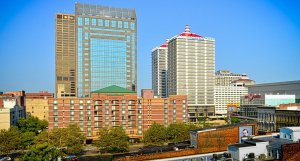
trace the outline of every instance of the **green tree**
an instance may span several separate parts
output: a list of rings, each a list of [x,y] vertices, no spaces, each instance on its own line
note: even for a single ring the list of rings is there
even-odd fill
[[[83,148],[83,143],[85,138],[83,133],[81,132],[80,128],[76,125],[71,125],[66,128],[57,128],[53,129],[49,135],[49,137],[47,134],[43,133],[41,137],[36,138],[35,142],[36,141],[47,140],[46,136],[47,137],[49,138],[48,140],[52,146],[56,147],[60,149],[66,149],[66,153],[68,154],[72,154],[81,152]]]
[[[187,138],[185,137],[188,132],[188,130],[187,125],[186,125],[182,123],[174,123],[170,124],[167,128],[167,137],[169,141],[174,142],[184,141]]]
[[[34,144],[39,144],[46,143],[50,144],[50,132],[46,131],[43,131],[40,133],[36,136],[35,136],[34,140]]]
[[[235,117],[231,117],[231,121],[234,125],[234,123],[239,123],[240,121],[240,119]]]
[[[190,139],[190,131],[198,128],[195,124],[191,124],[177,123],[171,123],[167,128],[167,136],[168,140],[172,142],[176,142],[185,141]]]
[[[12,151],[12,150],[16,150],[18,149],[21,142],[20,134],[21,136],[21,134],[17,127],[12,127],[7,130],[3,130],[5,129],[0,130],[0,153],[2,154],[6,154]]]
[[[107,128],[103,128],[99,130],[99,139],[96,143],[96,146],[98,146],[100,150],[104,151],[105,152],[124,152],[128,151],[128,137],[125,131],[125,130],[120,127],[117,127],[109,129]]]
[[[83,144],[85,139],[85,135],[83,133],[77,125],[71,125],[66,128],[67,132],[66,141],[67,153],[70,154],[75,154],[81,152],[83,149]]]
[[[25,154],[21,160],[26,161],[44,161],[57,160],[62,157],[62,154],[60,150],[54,147],[49,146],[48,143],[44,143],[42,144],[38,144],[34,146]]]
[[[27,118],[23,118],[19,119],[18,123],[17,121],[17,126],[21,132],[33,132],[37,134],[43,130],[48,126],[48,122],[44,120],[40,120],[36,117],[29,117]]]
[[[166,132],[166,128],[162,125],[155,123],[153,124],[152,124],[150,128],[144,133],[144,143],[147,145],[162,145],[166,142],[167,138]]]
[[[25,133],[21,133],[20,140],[21,138],[20,148],[24,150],[29,148],[30,146],[34,144],[34,139],[36,134],[33,132],[23,132]]]

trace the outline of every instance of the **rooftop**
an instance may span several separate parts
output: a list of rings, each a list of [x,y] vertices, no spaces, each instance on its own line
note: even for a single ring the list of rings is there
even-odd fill
[[[267,142],[265,140],[255,139],[248,139],[243,141],[248,142],[252,142],[256,143],[263,142]]]
[[[278,137],[270,136],[266,137],[260,137],[259,140],[268,141],[269,141],[269,146],[274,147],[281,147],[281,145],[286,144],[293,143],[293,141],[286,139],[282,139]]]
[[[94,93],[137,93],[134,91],[130,91],[132,90],[127,89],[114,85],[107,87],[91,92]]]
[[[299,126],[297,127],[284,127],[279,129],[288,129],[293,131],[294,132],[300,132],[300,127]]]
[[[203,38],[203,36],[198,35],[194,33],[192,33],[191,34],[189,25],[186,25],[185,27],[185,31],[182,33],[178,35],[180,36],[195,37],[199,38]]]
[[[135,10],[133,9],[121,8],[117,8],[108,6],[96,5],[86,4],[76,3],[76,14],[79,15],[86,15],[99,16],[116,18],[129,19],[134,20],[136,16],[135,14]]]
[[[232,144],[227,146],[232,146],[238,148],[246,147],[255,146],[255,145],[244,143],[240,143],[242,144]]]
[[[285,85],[296,84],[300,84],[300,80],[296,80],[294,81],[277,82],[269,83],[264,83],[252,85],[249,87],[255,87],[266,86],[270,86]]]

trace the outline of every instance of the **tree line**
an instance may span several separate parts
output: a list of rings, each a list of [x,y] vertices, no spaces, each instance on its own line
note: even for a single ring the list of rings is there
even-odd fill
[[[77,153],[83,151],[83,143],[85,139],[84,134],[80,130],[80,128],[76,125],[71,125],[66,128],[56,128],[51,131],[47,131],[48,122],[44,120],[40,120],[36,117],[30,117],[26,118],[22,118],[18,121],[17,125],[12,127],[7,130],[2,129],[0,132],[0,154],[8,154],[12,152],[24,152],[24,156],[20,159],[25,161],[38,160],[49,160],[56,159],[65,155]]]
[[[193,130],[198,128],[198,126],[194,124],[174,123],[173,123],[166,127],[163,125],[157,123],[153,123],[150,127],[144,134],[142,142],[147,146],[160,146],[164,144],[165,143],[171,143],[169,142],[175,143],[188,140],[190,139],[190,130]],[[106,152],[124,152],[128,151],[128,147],[129,143],[128,140],[128,136],[125,132],[125,130],[120,127],[116,127],[114,128],[104,128],[100,129],[98,141],[97,140],[96,145],[101,151]]]
[[[17,125],[12,127],[7,130],[0,130],[0,154],[8,154],[12,152],[20,152],[24,154],[21,160],[47,160],[56,159],[65,155],[76,154],[83,151],[85,138],[84,134],[77,125],[70,125],[65,128],[55,128],[48,132],[48,121],[40,120],[36,117],[29,117],[27,118],[22,118],[18,121]],[[194,124],[173,123],[166,127],[160,124],[154,123],[144,134],[142,142],[147,146],[159,146],[170,142],[174,143],[189,140],[190,136],[190,130],[198,129],[198,126]],[[120,152],[127,152],[129,148],[129,138],[125,131],[122,127],[115,127],[111,128],[100,128],[98,139],[94,141],[94,145],[98,147],[100,151],[105,153],[107,152],[111,153]]]

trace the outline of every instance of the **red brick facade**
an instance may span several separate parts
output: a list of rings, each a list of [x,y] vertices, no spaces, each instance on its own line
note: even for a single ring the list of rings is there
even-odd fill
[[[294,160],[292,161],[300,160],[300,143],[293,143],[289,144],[285,144],[282,146],[283,156],[282,160],[285,161],[292,160],[290,161]]]
[[[119,126],[125,129],[130,138],[142,138],[143,132],[147,130],[152,123],[156,122],[165,125],[175,122],[185,122],[187,115],[187,96],[172,96],[164,99],[160,98],[144,99],[140,98],[135,94],[125,93],[127,94],[113,94],[93,93],[91,98],[53,98],[48,100],[49,108],[49,131],[56,127],[59,128],[67,127],[70,123],[78,125],[88,138],[97,138],[98,129],[105,127],[114,127]]]

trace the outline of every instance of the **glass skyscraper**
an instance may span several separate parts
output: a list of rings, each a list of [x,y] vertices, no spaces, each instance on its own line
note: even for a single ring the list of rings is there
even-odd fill
[[[107,87],[111,85],[116,85],[136,92],[137,84],[137,67],[136,63],[137,57],[137,43],[136,36],[137,30],[135,10],[94,5],[82,4],[76,3],[77,34],[77,93],[78,97],[89,97],[90,92]]]
[[[96,5],[83,4],[75,3],[75,14],[56,14],[56,97],[90,97],[90,92],[113,85],[116,85],[136,92],[137,86],[137,33],[136,15],[135,10],[130,9],[118,8]]]

